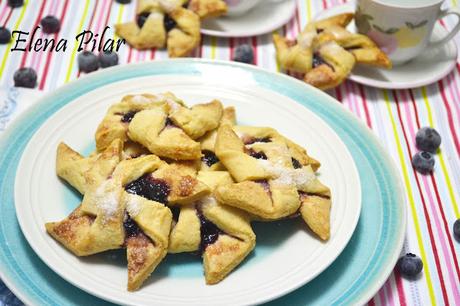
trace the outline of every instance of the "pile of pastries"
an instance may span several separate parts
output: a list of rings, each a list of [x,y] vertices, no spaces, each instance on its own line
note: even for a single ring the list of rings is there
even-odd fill
[[[201,39],[200,28],[200,20],[206,18],[213,17],[217,17],[227,12],[227,4],[222,0],[139,0],[137,8],[137,16],[135,21],[115,25],[115,30],[118,36],[126,40],[128,44],[137,49],[167,48],[170,57],[181,57],[189,55],[198,45]]]
[[[346,13],[322,20],[309,23],[305,27],[295,40],[290,40],[274,33],[273,38],[276,50],[277,59],[281,67],[286,70],[303,74],[303,80],[307,83],[324,90],[335,87],[342,83],[348,76],[351,72],[355,64],[363,64],[388,69],[392,68],[392,63],[386,54],[368,37],[364,35],[352,33],[345,29],[355,16],[351,13]]]
[[[110,107],[95,133],[96,150],[86,158],[62,142],[57,146],[56,174],[83,195],[81,204],[62,221],[45,223],[47,232],[76,256],[86,256],[110,250],[127,249],[128,291],[137,290],[168,253],[188,252],[202,255],[206,284],[215,284],[227,276],[255,248],[256,236],[251,226],[252,221],[266,222],[288,218],[301,217],[316,236],[323,240],[329,240],[331,197],[330,189],[319,181],[315,175],[321,163],[308,155],[305,149],[269,127],[240,126],[236,124],[235,108],[225,107],[217,100],[189,107],[172,93],[157,94],[127,95],[119,102]]]

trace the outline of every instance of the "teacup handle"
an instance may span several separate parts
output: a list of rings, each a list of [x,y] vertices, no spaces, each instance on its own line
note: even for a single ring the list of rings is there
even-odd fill
[[[451,14],[457,15],[459,19],[456,25],[452,31],[447,35],[445,37],[438,41],[432,42],[430,42],[429,47],[432,48],[436,48],[442,45],[443,45],[452,39],[460,30],[460,10],[456,8],[451,8],[446,10],[442,10],[438,18],[438,20],[443,18]]]

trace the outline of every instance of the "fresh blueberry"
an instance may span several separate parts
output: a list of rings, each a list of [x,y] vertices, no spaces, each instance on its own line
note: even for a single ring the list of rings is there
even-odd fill
[[[131,3],[131,0],[117,0],[115,1],[121,4],[127,4]]]
[[[118,55],[116,52],[102,52],[100,53],[99,54],[99,63],[102,68],[118,65],[118,60],[119,62]]]
[[[458,241],[460,242],[460,219],[458,219],[454,222],[453,226],[453,230],[454,236],[457,240]]]
[[[174,28],[176,27],[176,21],[167,15],[165,15],[164,20],[164,26],[166,31],[168,32]]]
[[[140,28],[142,28],[147,19],[150,14],[149,12],[145,12],[140,14],[137,16],[137,23]]]
[[[21,68],[14,73],[14,83],[16,87],[34,88],[36,86],[37,80],[37,75],[35,71],[31,68],[27,68],[23,67],[25,68]]]
[[[408,253],[402,257],[398,260],[397,265],[398,269],[402,276],[406,277],[407,278],[413,278],[415,277],[422,271],[423,267],[423,263],[421,259],[417,256],[416,255],[411,253]]]
[[[4,27],[0,27],[0,44],[6,44],[10,42],[11,38],[11,34],[10,30]]]
[[[44,33],[49,34],[55,33],[59,32],[61,26],[60,21],[60,20],[53,16],[49,15],[45,17],[40,21],[40,25],[42,26],[43,30]]]
[[[8,0],[7,4],[11,7],[14,8],[20,7],[23,6],[24,2],[24,0]]]
[[[412,160],[412,164],[416,170],[417,171],[422,174],[427,174],[434,170],[433,169],[435,164],[435,160],[433,154],[429,152],[421,151],[423,152],[419,152],[414,155]]]
[[[417,132],[416,137],[416,145],[419,150],[431,152],[431,153],[435,153],[436,151],[439,147],[441,143],[441,137],[438,132],[434,129],[430,127],[423,127]]]
[[[250,64],[253,63],[254,57],[253,50],[251,46],[247,44],[243,44],[236,47],[233,60],[239,62],[246,63]]]
[[[79,54],[77,59],[78,61],[78,66],[80,71],[83,72],[87,73],[92,72],[98,70],[99,66],[99,61],[97,56],[93,53],[89,51],[84,51]]]

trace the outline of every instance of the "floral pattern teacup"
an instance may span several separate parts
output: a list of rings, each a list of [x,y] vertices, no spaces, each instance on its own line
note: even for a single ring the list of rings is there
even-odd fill
[[[447,42],[454,37],[456,33],[460,30],[460,21],[456,26],[446,37],[439,41],[435,42],[430,41],[431,34],[433,30],[435,22],[439,19],[449,14],[455,14],[460,17],[460,11],[455,8],[447,10],[442,10],[441,7],[443,0],[424,0],[420,1],[408,0],[358,0],[355,21],[359,32],[368,36],[375,41],[390,58],[394,65],[400,65],[416,57],[421,53],[428,48],[435,48]]]

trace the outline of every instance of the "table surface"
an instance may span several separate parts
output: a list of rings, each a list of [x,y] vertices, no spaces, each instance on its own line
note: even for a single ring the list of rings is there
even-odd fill
[[[407,192],[408,224],[403,253],[410,252],[420,256],[424,264],[423,276],[415,280],[406,280],[397,273],[393,273],[378,294],[370,301],[369,305],[397,305],[401,304],[418,305],[460,305],[460,270],[459,265],[460,243],[453,238],[452,229],[454,221],[460,217],[460,64],[443,80],[425,87],[409,90],[382,90],[364,86],[348,81],[329,93],[365,123],[383,142],[399,168]],[[76,61],[77,50],[72,46],[75,35],[88,28],[95,33],[101,33],[105,26],[135,19],[135,4],[121,5],[112,0],[29,0],[24,7],[12,10],[6,4],[7,0],[0,0],[0,24],[12,29],[31,31],[44,15],[54,15],[62,20],[62,28],[58,36],[69,39],[69,49],[65,52],[9,52],[10,46],[0,45],[0,87],[11,87],[14,72],[21,66],[33,67],[39,75],[38,90],[49,91],[79,77]],[[235,46],[246,43],[253,45],[255,51],[255,64],[272,71],[278,70],[270,34],[247,38],[224,38],[205,37],[193,56],[214,59],[230,60]],[[424,176],[419,174],[411,167],[411,158],[415,151],[415,133],[422,126],[433,126],[442,136],[441,150],[436,156],[436,167],[432,175]],[[302,27],[318,13],[323,10],[346,1],[334,0],[299,0],[294,18],[277,32],[294,38]],[[126,46],[119,51],[120,63],[126,63],[167,58],[167,54],[162,50],[137,51]],[[0,305],[16,305],[21,303],[0,283]],[[6,116],[0,100],[0,131],[5,128],[12,114]],[[451,30],[456,24],[456,17],[447,17],[440,24]],[[445,6],[458,7],[458,0],[446,0]],[[460,43],[460,34],[455,40]],[[107,35],[113,36],[111,29]]]

